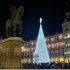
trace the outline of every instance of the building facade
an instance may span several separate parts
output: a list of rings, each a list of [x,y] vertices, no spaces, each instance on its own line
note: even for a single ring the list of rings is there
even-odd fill
[[[33,63],[33,54],[35,50],[36,45],[36,41],[34,39],[33,41],[25,42],[23,42],[22,51],[22,58],[21,62],[22,64],[29,63]]]
[[[62,62],[64,62],[64,49],[65,43],[63,39],[64,36],[62,32],[61,34],[59,34],[47,37],[46,39],[46,43],[47,45],[48,51],[50,58],[51,62],[59,62],[57,61]]]
[[[67,11],[66,16],[64,23],[62,25],[62,29],[63,33],[57,34],[50,36],[46,37],[46,42],[49,54],[51,62],[66,62],[66,63],[70,62],[70,12],[68,12]]]
[[[62,31],[64,32],[61,33],[46,37],[45,40],[46,38],[46,47],[48,48],[48,52],[50,57],[50,61],[53,62],[66,62],[66,63],[70,62],[70,22],[69,18],[70,18],[69,14],[70,14],[68,11],[66,14],[66,17],[64,23],[62,25]],[[25,48],[26,50],[27,48],[27,51],[23,50],[22,49],[23,53],[23,58],[21,63],[33,63],[33,54],[35,50],[36,44],[36,40],[32,40],[34,41],[24,42],[23,45]]]
[[[62,25],[63,32],[64,34],[64,43],[65,41],[64,52],[65,62],[70,62],[70,12],[67,12],[66,15],[65,21]]]
[[[65,33],[64,42],[65,40],[64,52],[65,62],[70,62],[70,32],[66,32],[68,33]]]

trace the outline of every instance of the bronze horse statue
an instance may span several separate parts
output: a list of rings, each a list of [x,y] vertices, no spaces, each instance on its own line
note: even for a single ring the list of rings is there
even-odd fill
[[[21,6],[20,7],[16,9],[16,7],[13,7],[12,11],[11,9],[11,15],[10,19],[6,21],[6,33],[7,37],[10,37],[11,33],[14,32],[14,36],[16,36],[16,28],[18,24],[20,29],[20,35],[22,31],[22,22],[21,17],[23,16],[24,8],[25,7]]]

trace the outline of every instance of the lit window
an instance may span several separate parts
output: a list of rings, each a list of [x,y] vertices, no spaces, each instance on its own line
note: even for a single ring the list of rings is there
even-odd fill
[[[60,40],[64,37],[62,35],[59,35],[59,40]]]
[[[21,60],[21,63],[27,63],[27,58],[25,58]]]
[[[65,60],[65,63],[69,63],[67,62],[69,61],[67,57]]]
[[[68,41],[66,45],[66,46],[70,46],[70,43]]]
[[[50,45],[52,46],[53,49],[55,45],[54,44]]]
[[[55,47],[58,48],[58,43],[55,43]]]
[[[66,43],[62,42],[62,46],[66,45],[64,44]]]
[[[57,48],[58,47],[58,43],[56,43]]]
[[[67,34],[65,34],[64,39],[66,39],[67,38]]]
[[[59,58],[55,58],[55,62],[58,62],[59,60]]]
[[[70,34],[67,34],[67,37],[70,38]]]
[[[61,47],[65,46],[64,45],[64,42],[60,42],[59,45]]]
[[[51,58],[51,62],[54,62],[55,59],[53,58]]]
[[[22,52],[28,52],[29,51],[27,47],[26,49],[23,45],[22,48]]]
[[[31,63],[31,58],[29,58],[28,61],[28,63]]]
[[[64,62],[64,58],[62,57],[60,57],[60,62]]]
[[[32,41],[31,43],[32,47],[34,43]]]
[[[54,40],[54,38],[51,38],[52,43]]]
[[[47,47],[50,48],[50,44],[48,44]]]
[[[31,49],[34,50],[33,46]]]
[[[70,46],[70,44],[67,45]]]
[[[65,35],[64,39],[70,38],[70,33],[66,34]]]
[[[70,62],[70,57],[69,59],[69,64]]]
[[[24,50],[24,46],[21,47],[22,53]]]

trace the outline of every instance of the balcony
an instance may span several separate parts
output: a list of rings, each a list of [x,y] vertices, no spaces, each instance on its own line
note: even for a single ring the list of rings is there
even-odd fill
[[[70,52],[65,52],[63,53],[68,55],[69,54],[70,56]]]

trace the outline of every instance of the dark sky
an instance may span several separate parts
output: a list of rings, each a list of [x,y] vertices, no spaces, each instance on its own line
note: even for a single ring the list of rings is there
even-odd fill
[[[43,22],[42,24],[45,37],[49,35],[55,34],[57,31],[57,33],[61,33],[62,31],[62,27],[61,25],[64,21],[66,9],[66,5],[65,4],[66,0],[4,0],[0,1],[0,35],[4,35],[5,37],[5,25],[6,19],[7,21],[10,15],[9,12],[10,5],[16,6],[19,7],[21,5],[25,6],[24,7],[24,15],[22,20],[23,22],[23,34],[22,36],[25,41],[33,40],[37,38],[38,33],[39,29],[39,24],[40,26],[39,22],[39,18],[41,17],[43,18]]]

